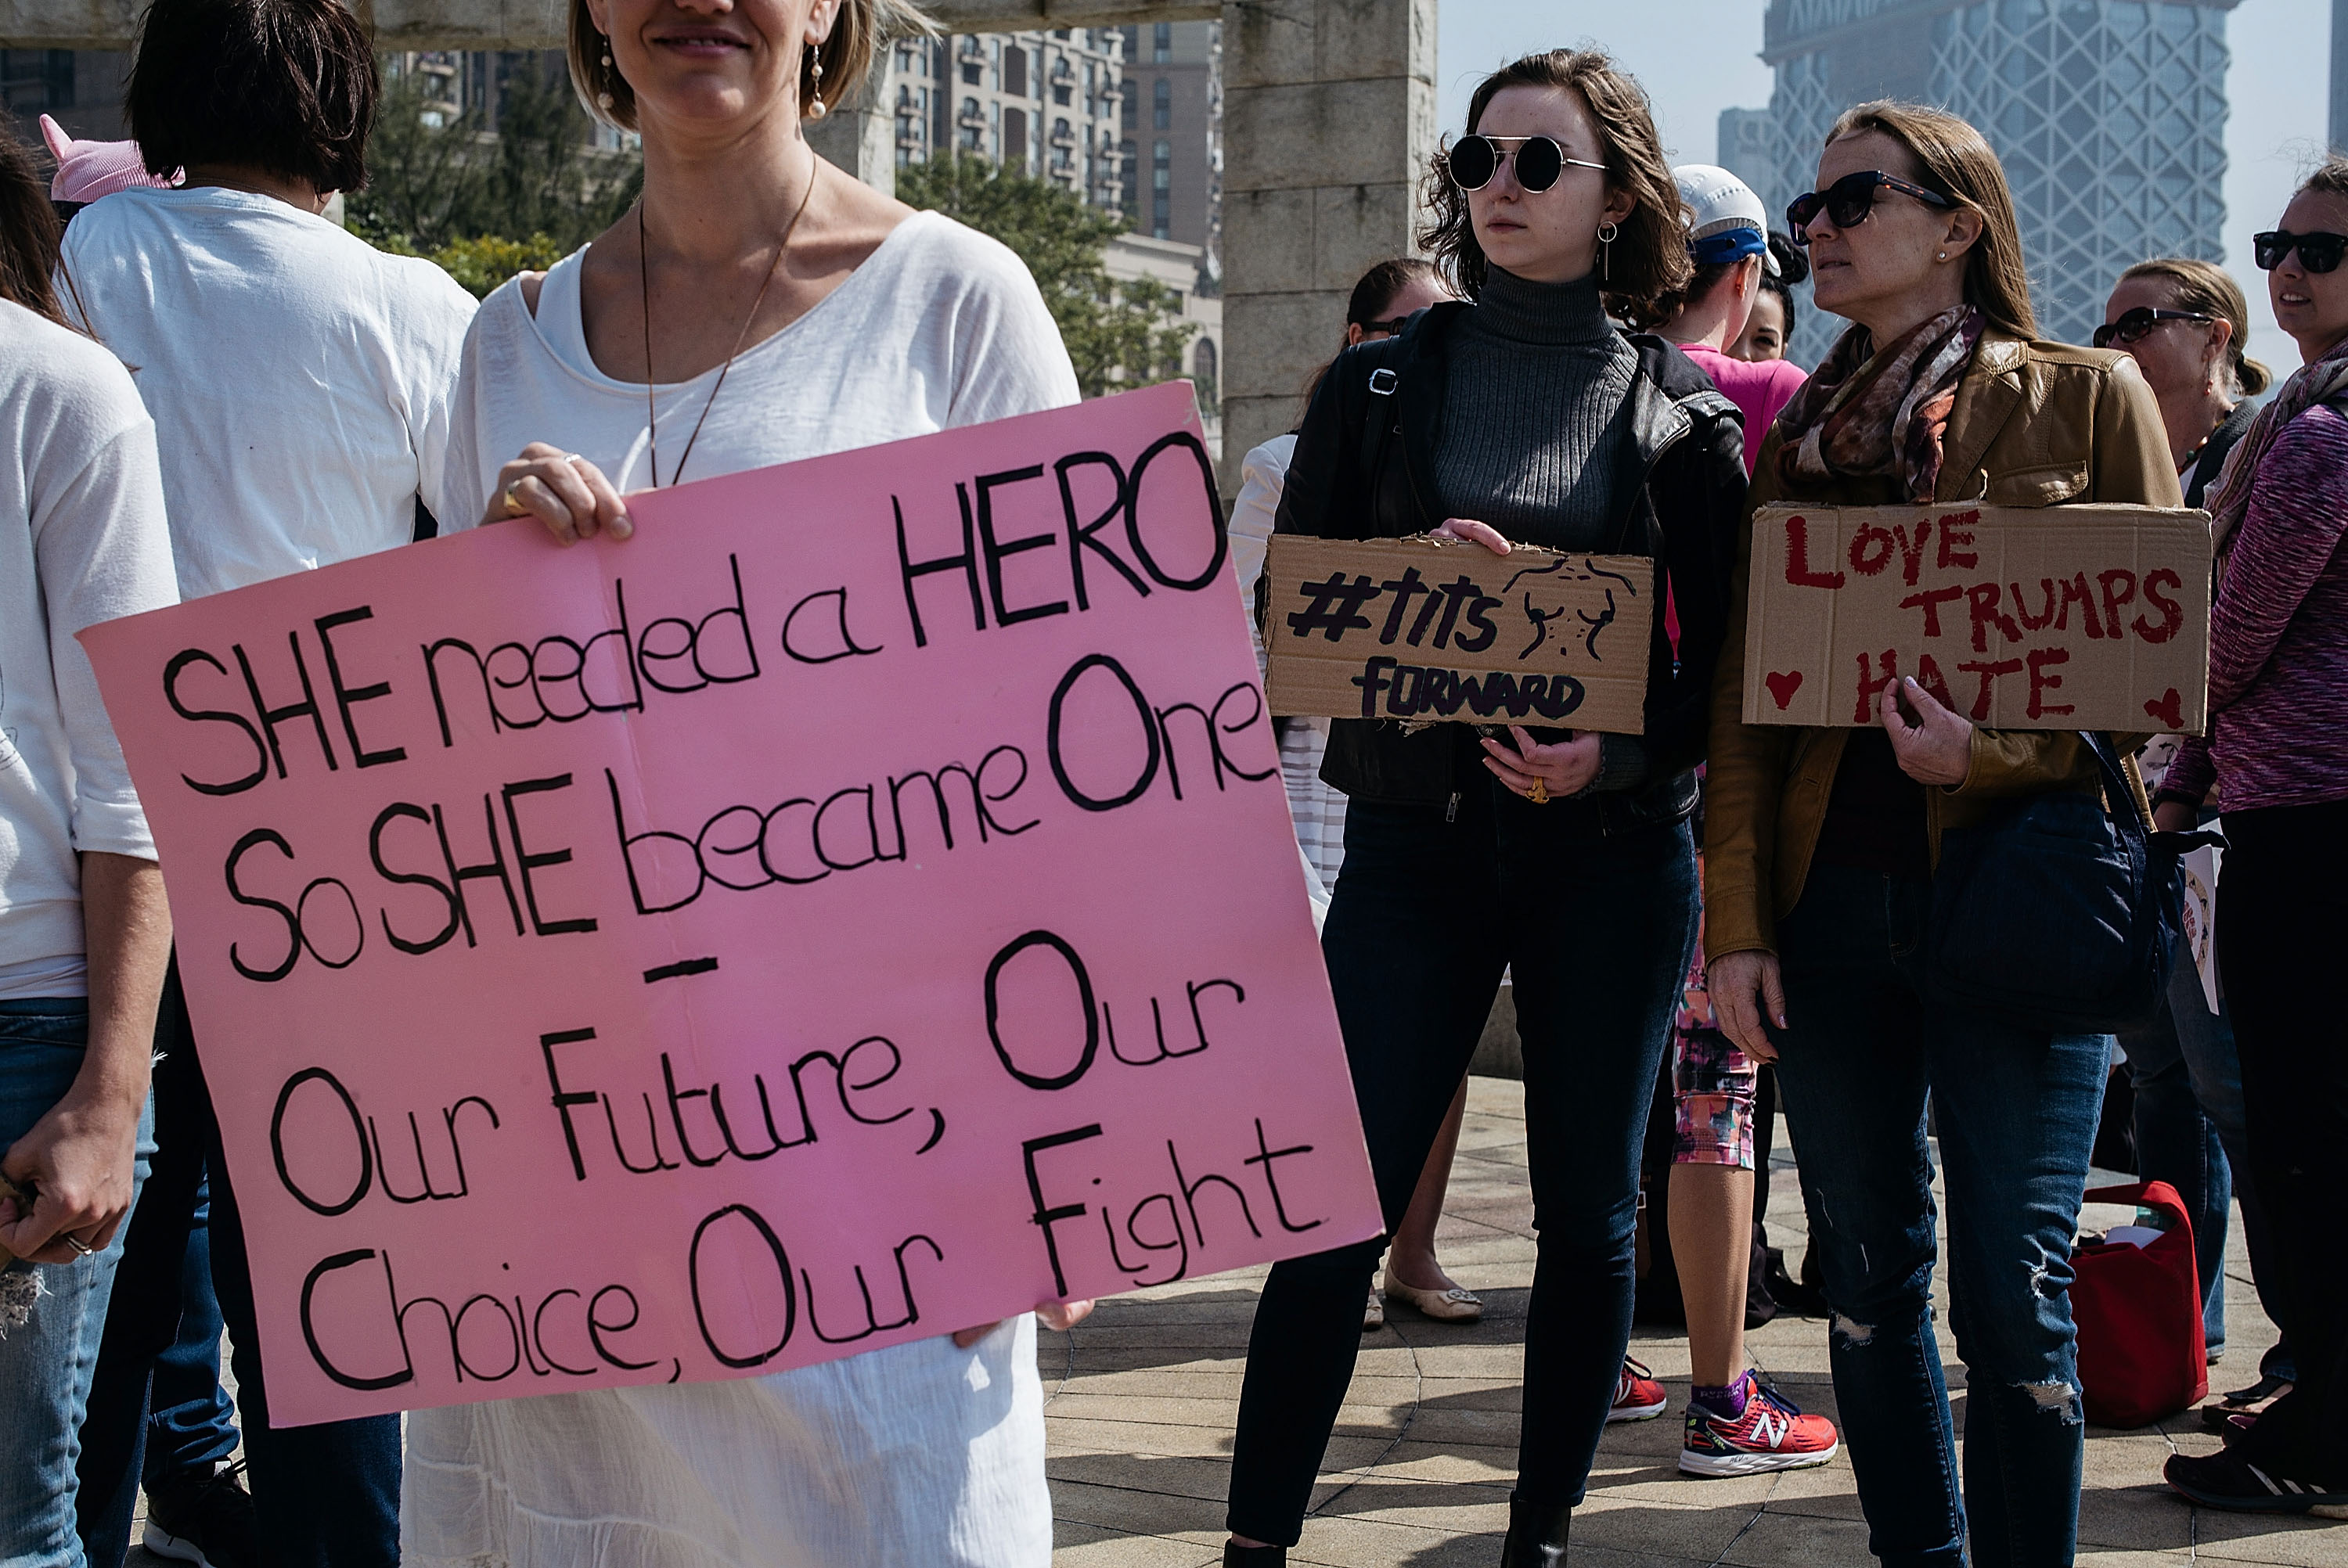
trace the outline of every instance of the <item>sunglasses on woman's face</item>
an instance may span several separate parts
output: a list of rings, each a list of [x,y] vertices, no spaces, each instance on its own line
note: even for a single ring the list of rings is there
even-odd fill
[[[2093,346],[2099,349],[2108,346],[2111,343],[2132,343],[2141,341],[2162,321],[2188,321],[2206,324],[2214,321],[2215,317],[2200,313],[2137,307],[2125,312],[2116,321],[2095,327],[2092,335]]]
[[[1603,170],[1605,165],[1568,157],[1560,144],[1547,136],[1497,137],[1471,133],[1453,145],[1447,155],[1447,165],[1452,181],[1464,191],[1480,190],[1495,177],[1504,159],[1513,155],[1517,182],[1528,193],[1539,193],[1552,189],[1567,167]]]
[[[2329,273],[2338,267],[2348,246],[2348,235],[2322,231],[2293,233],[2283,230],[2259,233],[2253,236],[2255,265],[2261,271],[2274,271],[2293,250],[2297,250],[2302,267],[2311,274]]]
[[[1838,231],[1850,229],[1864,221],[1870,212],[1879,189],[1894,190],[1936,208],[1953,209],[1958,205],[1954,200],[1879,169],[1849,174],[1821,190],[1811,191],[1795,200],[1787,209],[1792,240],[1798,245],[1808,245],[1807,227],[1823,210]]]

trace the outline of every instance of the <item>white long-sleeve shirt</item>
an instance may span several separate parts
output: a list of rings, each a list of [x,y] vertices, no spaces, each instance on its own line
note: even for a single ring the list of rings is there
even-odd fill
[[[77,632],[96,623],[177,601],[153,425],[122,365],[94,342],[0,300],[0,1000],[87,994],[78,851],[154,857],[153,841]]]

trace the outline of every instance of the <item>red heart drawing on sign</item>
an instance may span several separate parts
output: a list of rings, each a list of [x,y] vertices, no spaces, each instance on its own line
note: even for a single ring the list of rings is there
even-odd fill
[[[2146,712],[2164,724],[2167,730],[2173,732],[2182,731],[2181,699],[2178,689],[2169,688],[2160,699],[2146,701],[2143,705]]]
[[[1773,697],[1779,711],[1784,711],[1803,682],[1803,672],[1797,671],[1788,672],[1773,672],[1765,676],[1765,683]]]

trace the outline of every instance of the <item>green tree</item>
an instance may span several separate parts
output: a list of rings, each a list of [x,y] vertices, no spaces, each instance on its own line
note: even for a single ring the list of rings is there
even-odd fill
[[[964,153],[898,169],[897,195],[911,206],[941,211],[1003,242],[1021,258],[1034,276],[1068,349],[1083,395],[1088,397],[1178,377],[1182,352],[1196,326],[1177,319],[1178,294],[1149,280],[1113,283],[1103,264],[1107,245],[1125,227],[1122,217],[1088,207],[1071,192],[1047,179],[1009,169],[975,155]]]
[[[389,78],[369,150],[369,187],[345,200],[346,221],[353,231],[384,250],[431,257],[477,295],[485,295],[520,270],[542,268],[599,233],[625,210],[642,187],[641,158],[597,151],[587,144],[589,122],[568,83],[539,69],[536,61],[505,78],[499,132],[488,134],[470,115],[446,121],[416,75]]]

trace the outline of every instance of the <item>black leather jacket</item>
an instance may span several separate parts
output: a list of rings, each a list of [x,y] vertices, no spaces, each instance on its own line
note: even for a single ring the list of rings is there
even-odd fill
[[[1660,611],[1653,617],[1642,776],[1599,780],[1583,796],[1597,803],[1605,832],[1681,819],[1697,798],[1694,769],[1704,758],[1712,678],[1725,631],[1746,484],[1741,413],[1678,348],[1651,334],[1632,334],[1638,363],[1629,395],[1634,405],[1628,456],[1643,476],[1639,485],[1623,487],[1611,538],[1599,552],[1650,556],[1667,572],[1681,632],[1676,660]],[[1340,538],[1403,537],[1430,530],[1444,521],[1432,476],[1444,418],[1446,337],[1468,303],[1446,303],[1419,313],[1399,337],[1364,343],[1340,354],[1311,402],[1287,476],[1274,531]],[[1407,733],[1396,720],[1335,720],[1321,776],[1347,795],[1390,804],[1454,804],[1465,780],[1483,774],[1474,759],[1472,725],[1437,724]]]

